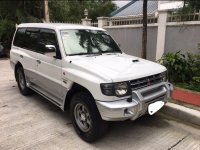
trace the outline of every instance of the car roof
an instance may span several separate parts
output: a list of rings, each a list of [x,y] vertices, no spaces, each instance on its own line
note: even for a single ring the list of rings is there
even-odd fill
[[[80,24],[75,24],[59,23],[24,23],[20,24],[16,27],[19,28],[26,27],[41,28],[56,29],[60,30],[65,29],[79,29],[94,30],[98,30],[105,31],[105,30],[100,28],[88,26],[78,25]]]

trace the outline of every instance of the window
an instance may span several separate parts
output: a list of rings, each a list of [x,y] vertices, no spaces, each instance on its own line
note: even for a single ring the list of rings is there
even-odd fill
[[[41,29],[40,32],[40,38],[38,43],[40,50],[40,52],[45,53],[49,53],[54,51],[51,50],[46,48],[45,46],[47,45],[51,45],[55,46],[56,49],[59,50],[56,37],[56,34],[54,30],[46,29]],[[55,51],[54,52],[55,54]]]
[[[40,34],[40,30],[36,28],[27,28],[26,33],[26,39],[27,37],[26,42],[26,48],[30,50],[37,51],[39,51],[38,38],[39,40]]]
[[[38,49],[38,43],[39,33],[40,35],[39,29],[33,28],[19,28],[16,33],[14,41],[14,45],[19,47],[35,51],[39,50]]]
[[[61,54],[60,53],[55,31],[50,29],[29,28],[19,28],[16,33],[14,41],[14,45],[19,47],[34,51],[47,55],[50,56],[52,55],[52,58],[56,53],[57,58],[61,58]],[[47,48],[46,49],[46,45],[50,46],[50,47],[54,46],[55,48],[55,49]],[[48,53],[52,53],[49,55],[48,54]],[[54,50],[56,49],[56,51]]]
[[[24,28],[19,28],[16,33],[14,41],[13,45],[14,43],[14,46],[19,46],[17,47],[25,48],[26,46],[26,41],[27,39],[25,33],[26,29]]]
[[[75,55],[86,54],[105,53],[121,53],[121,51],[117,45],[114,41],[106,32],[97,30],[75,30],[71,29],[69,30],[63,30],[61,31],[61,35],[64,47],[65,50],[68,55]]]

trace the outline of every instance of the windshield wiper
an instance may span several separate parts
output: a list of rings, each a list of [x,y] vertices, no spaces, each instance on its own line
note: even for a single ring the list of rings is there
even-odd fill
[[[88,56],[87,57],[91,56],[95,56],[102,55],[102,52],[100,51],[96,53],[88,53]]]
[[[111,51],[105,51],[101,53],[109,53],[113,54],[117,53],[121,53],[123,52]]]
[[[90,53],[77,53],[73,54],[68,54],[68,56],[81,55],[88,55]]]
[[[81,53],[69,54],[68,56],[81,55],[94,56],[102,55],[102,53],[100,52],[98,53]]]
[[[103,54],[101,53],[89,53],[91,54],[87,55],[87,57],[94,56],[98,56]]]

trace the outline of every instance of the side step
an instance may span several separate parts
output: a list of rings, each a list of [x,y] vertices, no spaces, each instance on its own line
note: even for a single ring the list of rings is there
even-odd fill
[[[48,97],[50,96],[46,96],[48,95],[38,90],[32,86],[29,86],[30,90],[31,89],[45,98],[50,101],[57,106],[61,108],[61,104],[60,104],[54,100],[55,99]]]

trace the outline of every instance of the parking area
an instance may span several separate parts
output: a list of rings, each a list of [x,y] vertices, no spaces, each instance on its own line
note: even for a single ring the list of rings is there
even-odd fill
[[[105,137],[94,143],[89,144],[81,140],[76,134],[73,128],[68,112],[63,112],[58,108],[36,93],[31,96],[25,97],[20,94],[13,75],[13,71],[10,67],[8,58],[4,60],[0,60],[0,150],[21,149],[40,149],[44,150],[77,149],[116,149],[114,150],[123,149],[133,149],[137,150],[142,149],[166,150],[170,149],[183,150],[200,150],[200,128],[183,124],[183,123],[168,119],[159,114],[149,117],[143,117],[133,122],[125,121],[127,122],[118,122],[112,123],[108,133]]]

